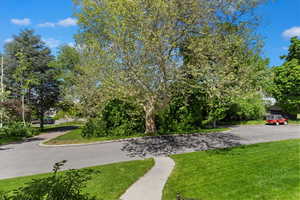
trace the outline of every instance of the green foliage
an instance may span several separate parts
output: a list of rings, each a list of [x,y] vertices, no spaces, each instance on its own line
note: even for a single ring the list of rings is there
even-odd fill
[[[78,23],[81,30],[77,36],[79,44],[83,46],[83,64],[84,76],[81,76],[77,86],[81,93],[83,103],[96,107],[112,97],[121,99],[132,98],[135,104],[142,105],[145,116],[145,133],[154,134],[157,130],[154,117],[162,110],[168,106],[174,92],[172,89],[173,83],[189,81],[191,77],[184,73],[187,69],[196,81],[194,86],[206,89],[207,98],[210,114],[208,121],[216,121],[223,117],[228,97],[234,96],[233,91],[240,91],[249,86],[246,82],[249,78],[249,72],[253,71],[252,65],[249,61],[259,48],[254,29],[257,22],[252,10],[265,0],[246,1],[248,0],[228,1],[211,0],[207,1],[185,0],[158,0],[154,1],[144,0],[97,0],[73,0],[78,9],[75,14],[78,18]],[[188,111],[180,105],[180,111],[185,117],[178,120],[185,124],[184,120],[191,121]],[[181,53],[180,48],[187,49],[191,54],[192,60]],[[254,72],[252,77],[258,77]],[[185,128],[181,124],[179,129]],[[219,102],[216,107],[215,101]],[[183,43],[187,43],[186,47]]]
[[[41,121],[43,121],[46,110],[47,111],[54,107],[58,101],[60,97],[60,90],[59,86],[60,82],[56,79],[55,74],[56,76],[56,71],[53,69],[48,69],[43,73],[39,76],[39,80],[37,85],[36,85],[32,88],[32,92],[30,97],[31,103],[34,107],[36,113]],[[41,128],[43,128],[43,123],[41,123]]]
[[[58,111],[54,117],[56,120],[64,118],[73,118],[82,117],[82,114],[79,109],[77,104],[63,97],[60,102],[59,101],[56,105],[56,109],[57,107]],[[62,92],[64,92],[63,90]]]
[[[287,61],[281,66],[273,68],[274,74],[273,96],[275,97],[279,105],[286,111],[292,114],[296,114],[300,112],[300,40],[295,37],[291,39],[291,44],[289,48],[289,52],[287,56],[283,56]]]
[[[285,63],[283,66],[274,68],[274,73],[275,71],[273,94],[276,99],[281,107],[283,107],[286,111],[291,113],[296,114],[300,112],[300,65],[299,61],[295,60],[293,60]]]
[[[92,118],[88,120],[88,121],[83,128],[81,133],[82,137],[90,138],[91,137],[96,137],[107,136],[108,133],[107,130],[105,122],[100,118]]]
[[[177,132],[190,131],[202,128],[202,121],[205,114],[205,103],[202,98],[203,94],[194,91],[194,93],[185,96],[178,94],[172,98],[169,104],[165,109],[158,113],[156,117],[156,121],[158,128],[159,134],[166,134],[172,132]]]
[[[255,94],[246,94],[242,97],[235,99],[234,101],[226,112],[226,115],[225,120],[243,120],[241,121],[250,120],[255,120],[262,119],[266,112],[265,105],[261,95],[257,94],[253,93]]]
[[[13,191],[13,195],[5,195],[0,193],[0,200],[96,200],[95,196],[90,198],[88,194],[83,194],[82,191],[86,186],[86,182],[91,179],[91,174],[94,171],[88,170],[69,170],[63,174],[59,174],[58,171],[60,168],[67,161],[61,161],[63,162],[55,163],[53,171],[53,175],[49,177],[39,179],[35,179],[31,182],[26,184],[27,185],[17,190]]]
[[[33,135],[34,133],[34,131],[28,124],[24,125],[23,123],[19,122],[13,122],[11,123],[6,125],[1,129],[0,130],[0,137],[8,138],[13,137],[29,137]]]
[[[0,190],[0,200],[9,200],[10,199],[6,193],[5,192],[1,192]]]
[[[99,115],[99,117],[90,119],[85,126],[82,131],[82,137],[91,137],[96,136],[94,137],[113,136],[127,136],[143,132],[144,130],[144,126],[143,113],[137,107],[130,103],[123,101],[115,99],[107,103],[105,107]]]
[[[76,81],[80,75],[80,71],[77,70],[77,65],[79,65],[80,61],[80,55],[78,49],[75,48],[68,45],[64,45],[59,48],[59,50],[58,54],[56,58],[56,59],[49,64],[52,67],[56,69],[57,73],[57,77],[60,81],[60,89],[63,94],[62,96],[64,101],[75,102],[73,101],[77,98],[76,97],[74,89],[74,85]]]
[[[299,39],[296,37],[292,37],[290,41],[291,43],[288,50],[288,55],[284,56],[281,57],[281,58],[286,60],[288,63],[288,61],[292,61],[294,59],[298,59],[296,60],[300,61],[300,39]]]
[[[35,34],[33,30],[25,29],[15,36],[13,36],[12,42],[7,43],[5,47],[5,51],[7,58],[7,64],[8,66],[6,83],[7,87],[11,89],[11,98],[17,98],[22,97],[22,117],[25,124],[25,102],[27,107],[31,107],[42,121],[45,112],[52,108],[58,100],[59,90],[59,82],[56,75],[57,71],[52,67],[49,66],[50,61],[52,61],[53,57],[49,48],[45,44],[39,36]],[[43,127],[43,123],[41,123],[41,127]]]

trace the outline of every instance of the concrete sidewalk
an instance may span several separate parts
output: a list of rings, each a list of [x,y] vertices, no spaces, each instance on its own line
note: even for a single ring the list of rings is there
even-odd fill
[[[175,165],[174,161],[171,158],[167,157],[156,157],[155,160],[155,164],[153,168],[143,177],[141,178],[135,183],[122,195],[120,199],[123,200],[161,200],[162,198],[162,192],[165,184]]]

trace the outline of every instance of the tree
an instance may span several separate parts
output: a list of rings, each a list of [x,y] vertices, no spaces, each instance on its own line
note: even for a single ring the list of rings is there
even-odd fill
[[[55,68],[59,71],[58,76],[58,80],[59,78],[62,82],[61,87],[62,85],[62,89],[67,90],[73,87],[76,77],[76,76],[80,74],[77,68],[80,62],[80,52],[74,47],[72,47],[68,45],[64,45],[59,48],[58,56],[57,54],[56,60],[52,61],[50,64],[50,66]],[[67,91],[66,94],[68,93]]]
[[[211,35],[216,29],[211,27],[215,27],[225,19],[232,20],[249,11],[262,1],[221,1],[215,0],[211,1],[193,0],[158,0],[154,1],[146,0],[97,0],[74,0],[79,9],[76,14],[81,31],[77,38],[78,42],[84,49],[84,61],[85,80],[93,80],[88,82],[81,81],[78,85],[83,88],[87,88],[87,85],[94,85],[93,95],[98,96],[101,102],[110,96],[114,96],[120,99],[132,99],[144,109],[146,133],[151,134],[156,133],[155,117],[156,113],[167,106],[172,96],[172,83],[188,78],[181,73],[183,69],[182,64],[183,57],[180,51],[183,42],[192,36],[202,36]],[[227,59],[228,64],[236,61]],[[205,49],[207,49],[206,43],[201,43]],[[213,48],[212,41],[209,48]],[[222,40],[217,41],[225,44]]]
[[[74,86],[77,80],[80,75],[80,71],[78,70],[78,66],[80,63],[80,53],[78,48],[72,47],[68,45],[64,45],[59,48],[58,54],[55,60],[50,63],[50,66],[56,69],[58,73],[57,74],[57,79],[60,80],[60,88],[61,96],[59,104],[56,106],[64,113],[68,113],[73,117],[78,114],[76,111],[76,96],[74,91],[75,87]]]
[[[22,114],[23,121],[25,124],[25,104],[33,108],[39,116],[43,118],[45,112],[54,105],[57,100],[57,95],[59,92],[58,81],[54,75],[56,70],[48,64],[53,60],[50,49],[44,43],[39,36],[35,35],[33,30],[24,30],[18,35],[13,37],[13,41],[9,43],[5,46],[5,52],[9,60],[8,71],[9,76],[8,77],[7,84],[11,91],[11,98],[21,97],[23,111]],[[44,125],[41,120],[41,128]]]
[[[56,75],[56,71],[53,69],[48,69],[45,73],[41,74],[38,81],[40,81],[32,88],[32,92],[30,98],[30,99],[39,117],[40,121],[40,128],[43,129],[44,127],[44,121],[45,113],[56,105],[60,97],[60,90],[59,86],[61,82],[57,80]]]
[[[256,25],[249,17],[240,17],[229,20],[225,19],[211,27],[207,27],[207,31],[211,34],[190,37],[184,42],[181,51],[184,57],[184,72],[185,76],[190,77],[186,81],[186,87],[198,88],[202,91],[203,97],[207,103],[206,107],[208,115],[204,124],[211,124],[216,128],[216,122],[222,119],[226,116],[226,112],[234,101],[247,93],[264,93],[263,89],[268,76],[267,69],[268,60],[264,60],[259,56],[260,50],[260,41],[254,33]],[[240,16],[247,14],[246,10],[244,10]],[[247,8],[251,9],[252,7]]]
[[[281,105],[286,111],[291,113],[296,114],[300,112],[300,41],[296,36],[291,39],[291,44],[289,48],[289,52],[287,56],[283,56],[285,63],[281,66],[273,68],[274,74],[274,81],[273,94],[279,105]]]
[[[18,66],[15,71],[13,75],[13,77],[15,80],[19,85],[21,90],[20,92],[21,96],[22,108],[22,120],[24,125],[26,124],[25,117],[25,95],[26,95],[28,91],[30,86],[36,81],[34,77],[33,76],[32,77],[33,73],[30,73],[31,64],[26,57],[26,55],[22,52],[22,48],[20,51],[21,52],[16,53],[16,56],[18,60]]]
[[[286,55],[281,57],[283,60],[284,58],[286,62],[291,61],[294,59],[297,59],[300,63],[300,40],[296,37],[292,37],[290,41],[291,43],[288,50],[288,52],[289,50],[288,55]]]

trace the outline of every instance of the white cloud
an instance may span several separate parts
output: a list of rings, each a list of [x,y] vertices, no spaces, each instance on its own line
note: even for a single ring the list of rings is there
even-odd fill
[[[293,37],[296,36],[300,36],[300,26],[296,27],[293,27],[284,31],[282,35],[287,38]]]
[[[38,24],[39,27],[55,27],[55,23],[47,22],[46,23]]]
[[[69,42],[67,45],[71,47],[75,47],[75,43],[73,42]]]
[[[76,26],[77,24],[77,19],[69,17],[68,18],[61,20],[56,23],[52,22],[47,22],[40,24],[37,25],[40,27],[53,27],[51,28],[58,26],[68,27],[72,26]]]
[[[8,43],[13,41],[13,39],[12,38],[8,38],[4,40],[4,43]]]
[[[11,19],[11,23],[18,25],[25,26],[30,25],[31,24],[31,20],[29,18],[25,18],[23,19]]]
[[[77,19],[73,18],[69,18],[71,17],[64,19],[59,21],[57,24],[59,26],[69,27],[70,26],[76,26],[77,24]]]
[[[55,48],[61,45],[63,43],[59,40],[57,40],[53,38],[44,38],[42,39],[46,44],[46,45],[50,47],[51,48]]]
[[[283,50],[288,50],[290,48],[288,47],[282,47]]]

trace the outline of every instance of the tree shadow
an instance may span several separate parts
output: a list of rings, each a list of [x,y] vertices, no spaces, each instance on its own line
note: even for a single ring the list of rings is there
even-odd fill
[[[57,132],[61,132],[70,131],[76,129],[80,128],[78,127],[80,126],[63,126],[61,127],[46,128],[41,132],[44,133]]]
[[[6,148],[0,147],[0,151],[9,150],[13,148]]]
[[[157,156],[161,156],[191,151],[200,151],[214,149],[223,149],[242,145],[240,142],[241,138],[232,134],[228,133],[212,133],[210,134],[195,134],[177,135],[159,136],[131,139],[123,143],[122,151],[126,152],[128,156],[134,157]]]

